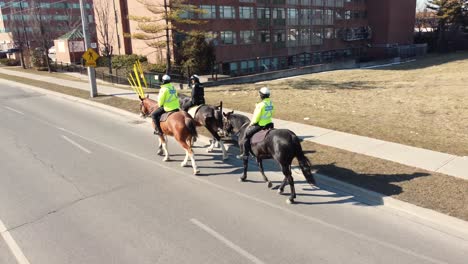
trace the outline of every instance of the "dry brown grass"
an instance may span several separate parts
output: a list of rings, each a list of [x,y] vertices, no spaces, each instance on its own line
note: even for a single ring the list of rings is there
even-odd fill
[[[429,56],[418,61],[387,68],[344,70],[299,76],[287,79],[254,84],[233,85],[210,88],[205,91],[208,102],[213,104],[222,99],[226,107],[248,112],[252,112],[257,98],[257,89],[266,85],[272,89],[272,98],[276,107],[275,117],[345,132],[463,156],[468,154],[468,52],[438,56]]]

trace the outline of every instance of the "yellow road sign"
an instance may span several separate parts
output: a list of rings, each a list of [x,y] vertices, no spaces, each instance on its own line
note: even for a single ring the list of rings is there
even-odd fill
[[[96,67],[97,65],[96,66],[96,61],[85,61],[85,67]]]
[[[100,57],[98,53],[97,53],[91,48],[89,48],[82,56],[83,59],[88,63],[94,62],[94,66],[98,58]]]

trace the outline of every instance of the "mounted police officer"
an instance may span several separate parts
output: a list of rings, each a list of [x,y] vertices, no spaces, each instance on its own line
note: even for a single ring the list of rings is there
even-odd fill
[[[191,104],[192,106],[201,105],[205,104],[204,91],[204,87],[201,83],[198,75],[195,74],[190,77],[192,91],[191,96]]]
[[[250,140],[253,135],[259,131],[263,129],[267,129],[275,127],[272,121],[273,113],[274,109],[273,104],[270,98],[270,90],[266,87],[262,87],[259,91],[261,102],[257,103],[253,115],[251,122],[249,126],[246,131],[245,136],[239,143],[242,147],[243,153],[237,156],[237,158],[242,159],[247,159],[249,155],[250,151]]]
[[[177,111],[180,108],[178,94],[174,86],[172,85],[170,76],[166,74],[162,78],[163,83],[161,86],[158,96],[158,102],[159,108],[155,110],[152,114],[152,118],[155,125],[155,129],[154,134],[157,135],[162,135],[160,124],[160,119],[161,115],[167,112]]]

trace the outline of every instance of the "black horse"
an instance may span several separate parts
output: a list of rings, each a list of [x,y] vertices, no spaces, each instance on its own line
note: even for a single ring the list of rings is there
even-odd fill
[[[222,105],[221,101],[219,106],[205,105],[201,105],[193,116],[192,116],[196,123],[196,126],[203,126],[209,131],[212,136],[212,141],[210,146],[208,147],[207,152],[212,152],[215,145],[219,144],[222,150],[224,160],[228,158],[228,155],[223,142],[221,138],[218,133],[218,130],[222,130],[223,128]],[[182,110],[189,112],[189,108],[191,107],[191,97],[180,97],[179,101]]]
[[[277,192],[282,194],[287,181],[291,189],[291,194],[287,202],[293,204],[296,197],[294,185],[294,181],[291,170],[292,159],[297,158],[300,167],[308,183],[315,185],[315,180],[311,171],[311,163],[304,154],[298,137],[291,131],[287,129],[272,129],[266,136],[263,141],[251,145],[251,153],[255,156],[264,180],[268,183],[268,187],[271,188],[272,184],[265,175],[262,162],[263,159],[274,159],[280,166],[285,177]],[[224,117],[224,129],[226,134],[238,133],[238,139],[243,139],[247,128],[250,122],[249,118],[239,114],[235,114],[232,111],[227,113],[223,113]],[[240,179],[241,181],[245,181],[247,177],[248,161],[246,158],[243,163],[244,168],[244,172]]]

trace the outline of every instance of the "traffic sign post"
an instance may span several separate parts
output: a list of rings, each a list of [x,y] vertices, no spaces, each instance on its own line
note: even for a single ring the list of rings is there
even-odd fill
[[[87,50],[85,53],[88,58],[88,61],[87,59],[83,57],[85,59],[86,63],[89,81],[91,90],[90,91],[90,96],[93,97],[97,97],[98,94],[97,89],[95,74],[95,70],[94,68],[96,65],[96,61],[99,56],[95,51],[90,48],[90,41],[88,31],[88,26],[89,26],[86,13],[85,12],[84,2],[83,0],[79,0],[81,15],[83,32],[85,43],[85,47]],[[98,57],[94,57],[93,51],[97,56]],[[89,62],[94,61],[94,64]]]

